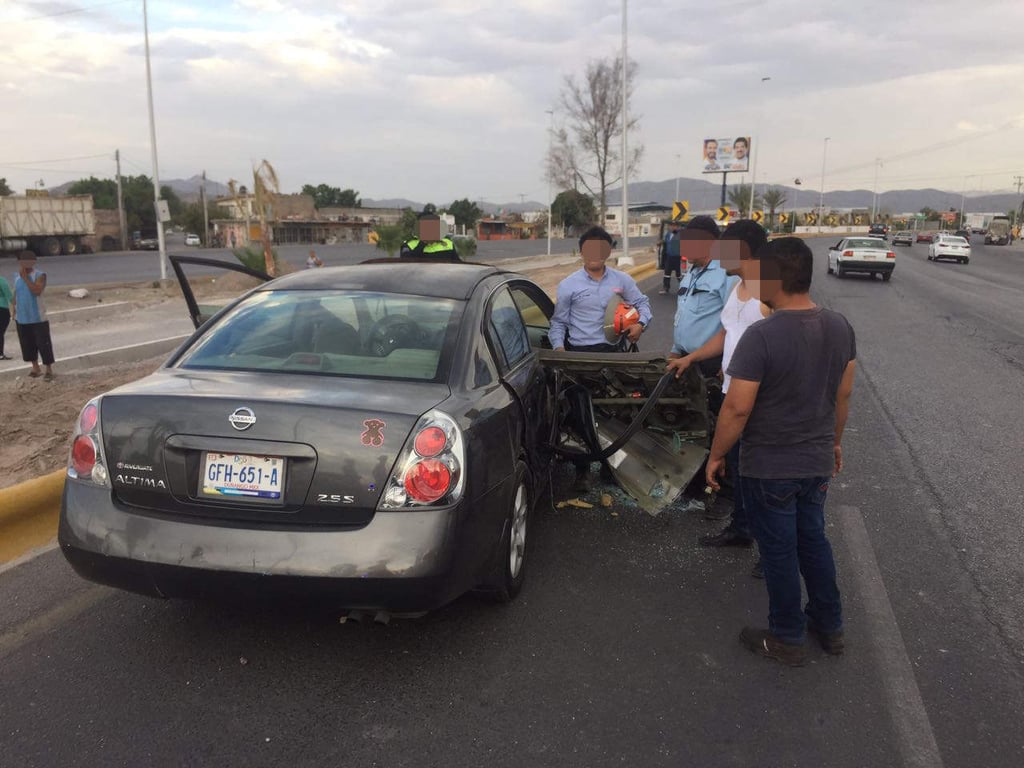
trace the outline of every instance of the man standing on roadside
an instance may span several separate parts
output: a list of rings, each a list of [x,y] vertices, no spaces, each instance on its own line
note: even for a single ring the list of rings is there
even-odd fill
[[[10,323],[11,315],[10,309],[13,298],[12,289],[6,278],[0,275],[0,360],[10,360],[11,358],[5,355],[4,348],[4,336]]]
[[[638,312],[638,322],[629,326],[625,339],[634,344],[652,319],[649,299],[640,289],[631,275],[607,266],[606,262],[612,251],[612,237],[603,228],[595,226],[583,233],[578,241],[584,267],[570,274],[559,283],[554,311],[551,318],[548,338],[555,351],[598,352],[618,352],[620,347],[607,341],[604,328],[606,312],[610,302],[620,299]],[[589,462],[575,460],[576,474],[573,486],[575,491],[583,493],[589,490]]]
[[[401,258],[420,258],[458,262],[462,261],[458,254],[454,244],[450,238],[441,236],[441,227],[439,214],[424,212],[417,217],[417,236],[405,241],[401,246],[399,254]]]
[[[673,344],[669,358],[681,357],[696,351],[722,330],[721,313],[733,284],[737,279],[728,276],[720,263],[712,259],[713,247],[720,236],[718,226],[710,216],[695,216],[679,234],[681,256],[686,258],[689,266],[686,276],[681,280],[673,329]],[[721,354],[698,362],[699,368],[705,377],[717,376],[721,366]]]
[[[696,351],[669,361],[667,369],[675,371],[677,379],[691,365],[706,360],[721,357],[723,370],[727,370],[736,347],[747,328],[771,314],[769,308],[753,295],[747,282],[754,255],[768,243],[766,231],[753,220],[741,220],[728,225],[716,247],[721,265],[725,267],[727,274],[739,276],[739,281],[730,293],[720,316],[722,328]],[[738,440],[726,455],[726,467],[733,490],[733,506],[730,521],[720,533],[700,537],[700,545],[708,547],[750,547],[753,543],[751,528],[745,510],[741,491],[740,466],[740,441]],[[726,372],[722,386],[723,395],[727,395],[731,378]],[[755,565],[755,575],[760,575],[760,569]]]
[[[681,281],[681,266],[679,236],[679,228],[678,224],[673,223],[664,238],[661,249],[663,276],[663,285],[660,294],[668,294],[671,284],[671,277],[674,272],[678,285]]]
[[[825,534],[824,507],[830,481],[843,467],[841,444],[854,377],[856,349],[854,332],[843,315],[814,305],[809,294],[813,270],[812,252],[802,240],[789,236],[768,244],[755,255],[759,275],[751,282],[753,293],[773,310],[773,315],[749,327],[740,339],[727,371],[733,379],[721,410],[706,472],[707,483],[716,490],[727,452],[743,434],[740,461],[744,504],[760,548],[769,600],[768,629],[745,627],[740,634],[740,642],[754,653],[797,667],[807,662],[805,633],[815,634],[827,654],[840,655],[844,649],[842,610],[832,549]],[[809,598],[801,610],[801,574]]]
[[[584,232],[578,241],[584,267],[567,276],[559,283],[554,311],[550,322],[549,339],[554,350],[598,352],[618,352],[618,346],[607,341],[604,329],[605,315],[610,301],[617,296],[639,312],[639,322],[630,326],[627,335],[628,342],[636,343],[652,318],[649,299],[639,288],[635,280],[629,274],[607,266],[606,262],[612,251],[612,238],[603,228],[596,226]]]
[[[19,256],[19,272],[15,278],[12,311],[16,324],[23,360],[30,363],[32,367],[29,376],[33,378],[43,375],[39,363],[40,357],[46,369],[44,379],[50,381],[55,377],[52,368],[54,360],[50,330],[42,295],[46,285],[46,274],[35,268],[36,256],[32,251],[25,250]]]

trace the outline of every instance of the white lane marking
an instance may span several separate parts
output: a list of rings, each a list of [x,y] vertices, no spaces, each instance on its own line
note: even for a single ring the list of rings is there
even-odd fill
[[[112,589],[98,586],[92,586],[56,605],[45,612],[32,617],[0,635],[0,659],[4,658],[22,646],[34,640],[38,636],[51,630],[69,621],[79,614],[89,609],[112,594]]]
[[[878,565],[863,517],[858,507],[838,504],[836,518],[846,544],[846,548],[853,561],[843,568],[844,573],[850,574],[863,598],[867,625],[863,634],[872,640],[871,647],[877,654],[888,709],[894,725],[903,765],[909,768],[941,768],[943,761],[913,671]]]

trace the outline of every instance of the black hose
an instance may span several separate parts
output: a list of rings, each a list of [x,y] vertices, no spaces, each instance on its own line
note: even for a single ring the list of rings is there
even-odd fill
[[[669,371],[662,376],[640,411],[619,437],[607,447],[597,453],[589,453],[575,449],[554,446],[554,451],[563,456],[590,461],[603,461],[616,452],[642,427],[644,422],[662,394],[675,377],[675,371]]]

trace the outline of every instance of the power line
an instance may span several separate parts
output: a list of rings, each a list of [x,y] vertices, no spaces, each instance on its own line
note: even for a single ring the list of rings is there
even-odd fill
[[[137,1],[135,0],[112,0],[109,2],[101,3],[91,6],[72,8],[41,15],[19,19],[10,19],[4,20],[4,24],[14,24],[48,19],[82,13],[87,13],[94,10],[111,6],[124,4]]]
[[[110,153],[93,155],[69,157],[46,160],[16,161],[0,162],[0,166],[8,167],[12,167],[20,165],[39,165],[46,164],[90,159],[109,158],[113,158]]]

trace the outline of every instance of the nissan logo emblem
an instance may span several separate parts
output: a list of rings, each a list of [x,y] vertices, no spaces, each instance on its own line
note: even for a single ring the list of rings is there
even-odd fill
[[[239,431],[243,431],[256,423],[256,418],[254,413],[249,407],[239,407],[229,415],[228,419],[232,427]]]

